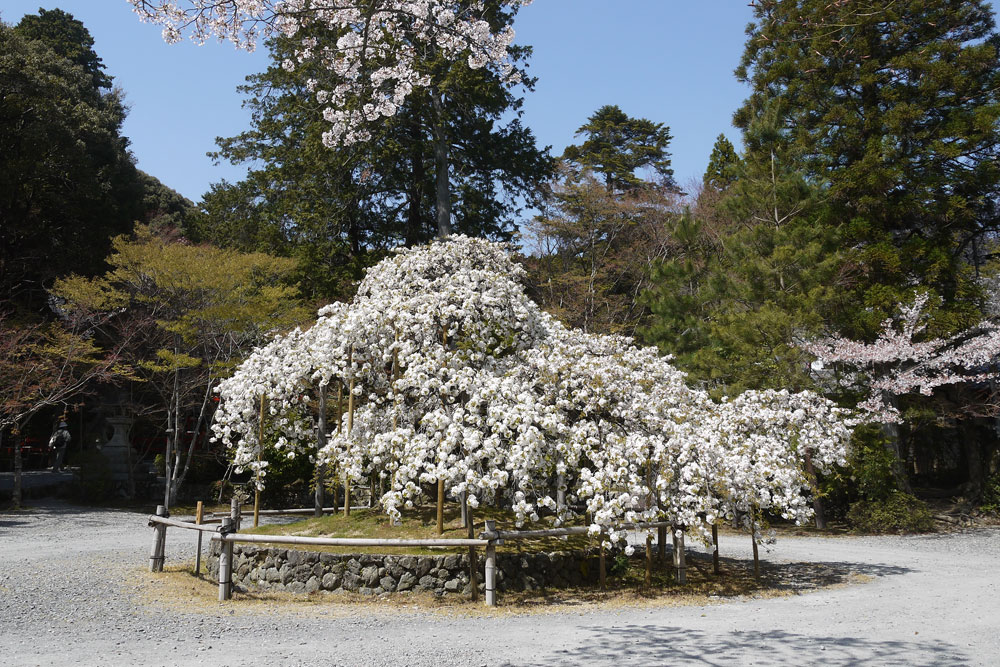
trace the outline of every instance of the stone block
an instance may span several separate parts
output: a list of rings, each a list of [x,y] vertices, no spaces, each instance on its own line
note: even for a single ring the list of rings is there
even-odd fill
[[[412,573],[407,571],[402,573],[398,580],[397,589],[399,591],[406,591],[413,588],[417,581],[416,576]]]
[[[341,587],[342,579],[341,575],[331,572],[324,575],[322,579],[322,588],[331,591]]]
[[[365,567],[361,571],[360,576],[366,587],[374,587],[379,578],[378,568],[374,566],[370,565]]]

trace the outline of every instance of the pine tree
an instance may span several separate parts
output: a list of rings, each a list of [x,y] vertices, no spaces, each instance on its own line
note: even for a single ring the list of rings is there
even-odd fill
[[[644,118],[632,118],[625,114],[617,105],[606,105],[597,110],[577,131],[575,136],[585,138],[582,144],[569,146],[564,150],[563,160],[574,167],[578,174],[587,169],[601,176],[610,192],[620,192],[641,186],[644,180],[635,173],[639,169],[650,168],[667,186],[676,187],[671,166],[670,153],[666,150],[672,138],[668,127]]]

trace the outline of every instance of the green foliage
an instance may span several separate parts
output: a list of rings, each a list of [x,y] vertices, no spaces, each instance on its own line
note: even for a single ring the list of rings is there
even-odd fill
[[[609,191],[620,192],[642,186],[644,181],[634,173],[638,170],[646,168],[653,170],[662,180],[663,184],[676,188],[669,153],[667,149],[672,138],[668,127],[643,118],[638,119],[629,117],[618,106],[606,105],[597,110],[574,134],[585,139],[581,145],[570,145],[564,150],[563,159],[579,173],[589,170],[602,176]]]
[[[933,520],[929,509],[925,503],[911,495],[900,491],[893,491],[884,499],[860,501],[852,505],[847,515],[848,521],[854,530],[861,533],[907,533],[926,532],[933,529]]]
[[[153,466],[158,476],[164,476],[166,473],[166,459],[164,454],[157,454],[154,458]]]
[[[852,337],[869,338],[916,283],[932,289],[945,303],[938,326],[950,333],[975,323],[976,289],[967,266],[967,247],[997,229],[996,203],[1000,186],[1000,61],[991,8],[984,1],[914,0],[882,4],[832,3],[821,0],[769,0],[755,4],[755,18],[737,76],[753,88],[750,96],[735,116],[736,125],[746,130],[767,113],[782,119],[773,138],[793,154],[808,180],[823,180],[836,219],[849,223],[843,242],[858,251],[854,319],[841,330]]]
[[[983,488],[983,494],[981,507],[982,511],[1000,514],[1000,470],[987,478]]]
[[[96,88],[91,74],[53,50],[44,40],[29,40],[21,32],[0,23],[0,97],[3,101],[3,119],[0,123],[0,241],[0,291],[37,308],[44,302],[41,287],[54,277],[71,271],[94,273],[100,266],[111,236],[126,231],[141,213],[136,171],[120,129],[126,111],[119,93]]]
[[[876,429],[872,427],[858,429],[852,442],[851,456],[849,461],[850,477],[846,482],[851,488],[853,494],[867,502],[882,502],[898,491],[894,474],[895,457],[887,447],[886,438]]]
[[[249,77],[242,91],[252,115],[252,128],[234,137],[220,139],[217,158],[254,165],[245,182],[216,184],[203,200],[201,217],[194,223],[195,238],[246,252],[259,251],[298,259],[298,280],[306,296],[323,299],[346,298],[365,269],[394,247],[429,242],[437,233],[434,142],[436,131],[446,134],[450,154],[449,189],[454,232],[510,241],[521,202],[532,203],[537,185],[551,173],[551,159],[536,147],[533,134],[519,122],[521,101],[488,69],[470,69],[466,63],[432,59],[424,64],[443,105],[438,112],[427,90],[415,91],[395,116],[371,126],[372,140],[346,148],[323,145],[323,134],[329,129],[314,95],[307,90],[307,80],[316,80],[318,89],[329,90],[338,85],[334,74],[318,64],[305,64],[288,73],[280,65],[300,47],[301,34],[268,42],[273,62],[266,72]],[[307,28],[318,41],[317,50],[336,40],[337,35],[318,26]],[[495,5],[490,18],[501,23],[510,19]],[[513,50],[515,59],[526,58],[530,50],[519,46]]]
[[[737,180],[743,162],[737,154],[733,145],[723,134],[719,134],[712,150],[703,180],[704,185],[720,191],[724,191]]]
[[[15,28],[15,32],[22,36],[27,40],[42,42],[57,54],[83,69],[92,79],[92,83],[95,88],[111,89],[113,78],[107,75],[102,61],[93,49],[94,40],[84,25],[70,14],[59,9],[49,10],[40,8],[38,15],[25,15]]]
[[[794,156],[780,154],[774,139],[774,117],[768,117],[751,127],[744,136],[749,147],[770,147],[765,160],[758,151],[724,168],[731,180],[723,192],[713,187],[702,192],[696,209],[679,219],[672,230],[678,245],[673,253],[654,266],[652,288],[644,297],[652,312],[649,325],[640,331],[643,338],[677,357],[682,368],[723,394],[750,388],[781,388],[802,389],[811,386],[809,360],[795,343],[820,332],[837,320],[843,298],[843,269],[846,259],[840,228],[832,223],[820,187],[806,180],[796,168]]]
[[[630,558],[623,552],[616,552],[608,569],[608,574],[612,576],[619,576],[623,575],[628,571],[630,563]]]

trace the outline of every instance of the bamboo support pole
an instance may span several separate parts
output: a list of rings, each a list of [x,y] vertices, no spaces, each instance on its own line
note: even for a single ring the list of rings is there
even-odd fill
[[[600,588],[602,592],[606,590],[606,560],[605,547],[602,538],[602,542],[600,546],[599,559],[599,570]]]
[[[486,604],[492,607],[496,607],[496,540],[490,539],[486,547],[485,576],[485,590]],[[495,533],[495,522],[489,520],[485,522],[485,531]]]
[[[259,433],[258,450],[258,467],[255,475],[254,482],[255,491],[254,498],[254,504],[253,527],[257,528],[259,524],[260,496],[259,479],[259,473],[263,447],[264,404],[265,399],[262,393],[260,403]]]
[[[469,548],[469,572],[471,593],[472,601],[478,601],[478,561],[475,547],[470,545]],[[474,539],[474,527],[470,511],[467,516],[467,535],[469,539]]]
[[[644,582],[647,589],[651,588],[652,582],[653,553],[652,544],[652,535],[647,534],[645,542],[646,563],[645,564],[645,577]]]
[[[150,558],[150,572],[162,572],[164,563],[166,524],[157,521],[154,527],[154,538]],[[156,516],[162,518],[166,518],[167,513],[165,505],[158,505],[156,509]]]
[[[348,359],[349,380],[348,393],[348,407],[347,430],[348,439],[353,433],[353,422],[355,406],[354,389],[355,381],[353,367],[353,345],[349,346]],[[349,474],[345,468],[344,475],[345,496],[344,509],[344,516],[349,518],[351,509],[351,487]]]
[[[317,449],[321,451],[326,447],[326,412],[327,384],[319,386],[317,412]],[[326,474],[326,464],[321,464],[317,467],[316,476],[316,483],[314,491],[314,517],[322,517],[324,509],[324,490]]]
[[[718,528],[716,524],[712,524],[713,562],[713,574],[720,574],[719,548],[718,535]]]
[[[444,520],[443,516],[444,498],[444,479],[439,479],[437,483],[437,510],[436,514],[437,534],[440,535],[444,533]]]
[[[219,558],[218,582],[219,584],[219,601],[225,601],[231,599],[233,541],[225,541],[221,546]],[[230,531],[234,529],[232,518],[227,518],[223,520],[222,527],[223,535],[227,535]]]
[[[268,535],[245,533],[220,534],[213,535],[211,539],[228,543],[279,544],[322,546],[367,547],[487,547],[489,540],[483,539],[451,538],[432,539],[370,538],[335,538]]]
[[[197,524],[191,521],[186,521],[153,515],[149,517],[149,525],[157,524],[166,527],[174,527],[183,528],[200,532],[207,532],[216,533],[217,529],[205,523],[201,524]]]
[[[197,546],[195,566],[195,574],[199,575],[200,571],[202,548],[202,531],[198,531],[197,540]],[[198,501],[196,507],[195,524],[200,525],[203,523],[204,513],[203,501]]]

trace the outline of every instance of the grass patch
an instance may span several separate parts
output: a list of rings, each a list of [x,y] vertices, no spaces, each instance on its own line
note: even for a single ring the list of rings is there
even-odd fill
[[[468,537],[468,529],[461,527],[460,508],[453,504],[444,506],[444,532],[439,536],[436,529],[436,507],[432,505],[416,507],[403,515],[401,525],[393,526],[389,517],[377,509],[353,509],[349,518],[340,513],[302,519],[291,523],[263,525],[255,529],[247,526],[252,520],[251,515],[244,515],[242,532],[266,535],[289,535],[315,537],[394,539],[462,539]],[[510,540],[497,548],[499,552],[540,552],[586,550],[599,544],[585,535],[576,535],[565,538],[540,538],[529,540]],[[467,547],[425,547],[421,548],[371,547],[319,547],[299,545],[284,545],[289,548],[332,553],[363,553],[428,555],[466,552]],[[493,520],[500,530],[516,530],[513,513],[491,508],[479,508],[473,516],[475,538],[483,529],[485,520]],[[524,524],[520,529],[552,528],[551,521],[543,518],[540,522]]]

